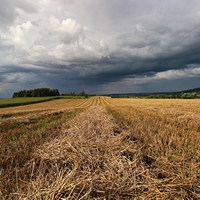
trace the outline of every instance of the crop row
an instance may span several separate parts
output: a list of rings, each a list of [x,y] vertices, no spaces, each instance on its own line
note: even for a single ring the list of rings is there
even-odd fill
[[[26,179],[23,174],[17,173],[31,157],[32,152],[39,146],[45,142],[49,141],[56,137],[60,135],[61,128],[63,123],[69,120],[81,111],[80,109],[70,109],[65,111],[59,111],[47,113],[43,112],[34,112],[24,115],[24,113],[16,116],[2,118],[0,121],[1,130],[0,128],[0,193],[0,199],[4,198],[11,193],[15,192],[18,179],[17,177]]]
[[[185,196],[188,196],[192,199],[200,199],[200,188],[199,190],[200,182],[200,127],[199,118],[191,112],[190,115],[182,113],[177,113],[174,109],[174,113],[170,112],[166,106],[161,104],[159,112],[157,106],[152,104],[147,106],[143,105],[138,105],[126,106],[110,107],[109,110],[115,117],[121,126],[130,130],[131,134],[129,137],[130,141],[139,141],[142,145],[142,151],[144,155],[146,155],[145,161],[151,170],[155,170],[155,163],[159,163],[159,167],[157,170],[157,177],[161,180],[166,181],[165,186],[167,190],[181,190],[186,193]],[[187,105],[182,106],[187,110]]]

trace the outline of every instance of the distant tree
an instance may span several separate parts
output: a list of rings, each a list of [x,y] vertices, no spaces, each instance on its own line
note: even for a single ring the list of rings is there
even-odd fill
[[[198,96],[196,92],[192,92],[191,94],[190,92],[190,98],[197,98]]]
[[[18,97],[18,93],[17,92],[13,93],[12,99],[13,98],[14,98]]]
[[[83,90],[81,93],[81,96],[85,96],[86,94]]]

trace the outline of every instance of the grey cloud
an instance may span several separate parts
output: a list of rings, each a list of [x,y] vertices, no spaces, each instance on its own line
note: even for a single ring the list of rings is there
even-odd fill
[[[169,1],[162,2],[157,0],[144,1],[112,0],[108,1],[78,0],[61,0],[57,1],[49,0],[42,0],[38,3],[19,0],[13,1],[14,0],[3,1],[3,5],[0,9],[0,23],[3,24],[0,31],[0,57],[1,61],[0,82],[4,81],[5,86],[7,82],[7,89],[12,87],[8,84],[16,83],[16,87],[25,87],[25,82],[30,83],[31,86],[49,85],[56,88],[64,90],[66,84],[71,85],[69,90],[79,90],[82,81],[84,80],[88,89],[92,91],[96,89],[103,92],[103,87],[107,92],[117,88],[122,91],[130,91],[134,86],[136,90],[144,91],[145,87],[153,90],[153,85],[156,91],[156,83],[160,82],[163,88],[167,88],[166,84],[170,81],[174,82],[179,80],[182,84],[186,80],[192,81],[194,86],[199,81],[193,81],[192,76],[196,80],[199,75],[198,70],[200,62],[200,2],[196,0],[189,3],[185,0]],[[25,79],[26,73],[28,78],[32,74],[34,78],[36,74],[38,78],[36,82]],[[175,70],[177,76],[171,77],[171,71]],[[195,64],[197,67],[191,72]],[[2,91],[2,84],[0,84],[0,91]],[[8,28],[3,31],[3,26]],[[187,82],[183,85],[187,86]]]
[[[17,15],[17,13],[12,5],[12,3],[5,0],[2,0],[0,10],[0,23],[1,27],[7,25],[5,24],[9,24],[12,23],[15,18]]]
[[[38,8],[37,9],[37,4],[27,0],[1,0],[0,13],[0,26],[1,28],[5,28],[10,25],[13,24],[14,20],[19,16],[19,13],[17,9],[21,9],[26,12],[28,13],[32,13],[36,12]]]
[[[15,5],[21,9],[28,13],[33,13],[37,12],[38,8],[38,4],[35,2],[27,0],[17,0],[17,1],[15,0]]]

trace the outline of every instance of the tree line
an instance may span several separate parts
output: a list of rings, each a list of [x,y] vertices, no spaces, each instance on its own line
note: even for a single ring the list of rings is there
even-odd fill
[[[29,90],[22,90],[18,92],[14,92],[13,94],[13,98],[20,97],[38,97],[53,96],[59,96],[60,94],[58,90],[58,89],[41,88],[35,88],[37,89]]]
[[[196,92],[192,92],[190,93],[184,93],[168,94],[159,94],[155,95],[157,94],[147,96],[146,98],[153,99],[157,98],[158,99],[192,99],[199,98],[199,96]]]

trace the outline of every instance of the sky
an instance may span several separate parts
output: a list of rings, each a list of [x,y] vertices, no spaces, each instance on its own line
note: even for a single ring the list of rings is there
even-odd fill
[[[122,0],[39,0],[35,1],[27,0],[1,0],[0,13],[0,98],[12,97],[12,93],[24,90],[45,87],[58,90],[62,93],[74,92],[81,93],[83,81],[85,93],[96,94],[152,92],[161,92],[180,91],[193,88],[200,87],[200,0],[194,0]]]

